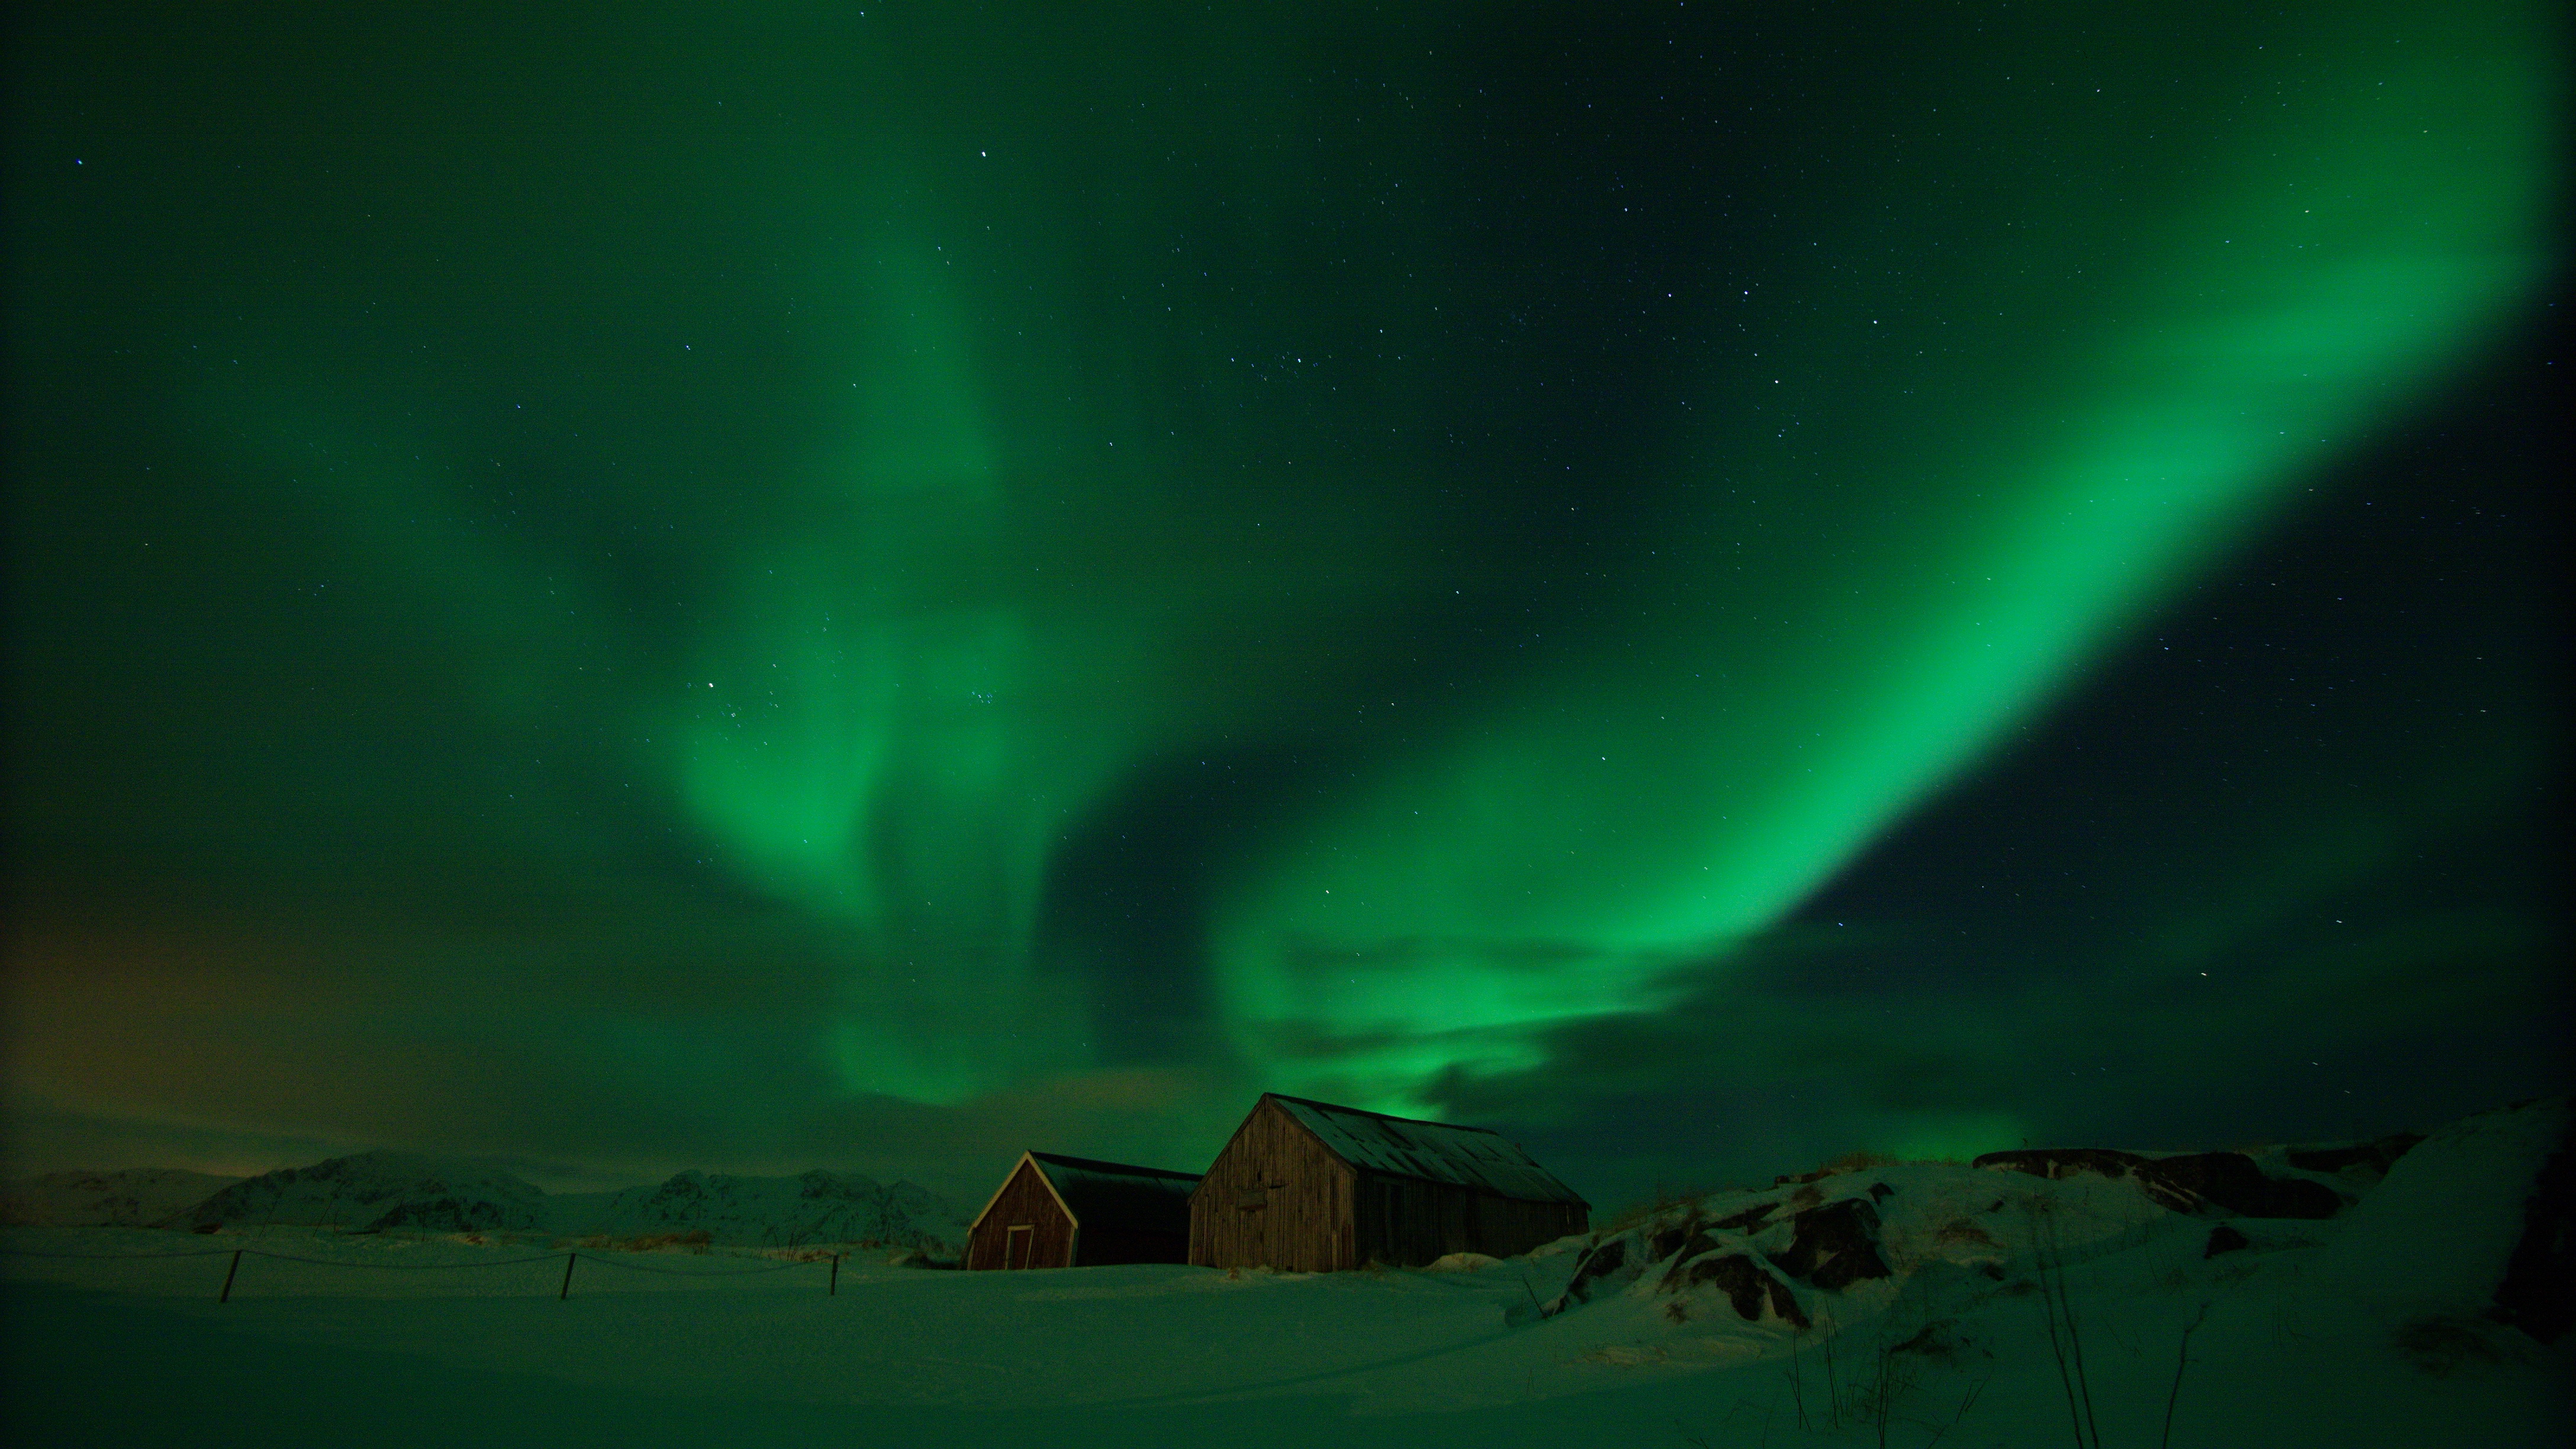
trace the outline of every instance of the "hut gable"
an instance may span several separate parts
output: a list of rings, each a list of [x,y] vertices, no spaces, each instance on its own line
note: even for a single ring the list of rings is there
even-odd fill
[[[1033,1153],[1029,1156],[1076,1222],[1079,1234],[1075,1262],[1084,1267],[1118,1263],[1186,1261],[1190,1194],[1201,1179],[1195,1174],[1053,1154]]]
[[[1118,1263],[1185,1261],[1187,1248],[1189,1191],[1199,1182],[1196,1175],[1055,1154],[1026,1152],[969,1228],[964,1267],[974,1269],[1089,1266]]]
[[[1072,1266],[1077,1222],[1029,1153],[1025,1153],[970,1226],[963,1266],[969,1269],[1012,1269]]]

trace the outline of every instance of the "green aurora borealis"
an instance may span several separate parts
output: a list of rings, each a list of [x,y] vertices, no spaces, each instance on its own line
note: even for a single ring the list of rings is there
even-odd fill
[[[255,22],[124,7],[19,33],[10,170],[16,877],[9,1091],[20,1163],[261,1168],[368,1144],[501,1154],[561,1181],[849,1163],[966,1192],[1023,1146],[1196,1167],[1260,1089],[1505,1126],[1599,1201],[1664,1177],[1796,1170],[1830,1150],[1970,1153],[2026,1139],[2361,1133],[2561,1085],[2541,791],[2556,769],[2536,544],[2538,320],[2559,281],[2565,45],[2551,6],[2328,5],[2229,19],[2180,4],[2100,28],[1999,7],[1888,7],[1792,20],[1762,8],[868,6],[583,22],[261,7]]]

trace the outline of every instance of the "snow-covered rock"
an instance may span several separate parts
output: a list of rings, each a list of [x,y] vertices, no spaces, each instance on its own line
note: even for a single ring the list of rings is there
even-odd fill
[[[1529,1322],[1620,1294],[1665,1300],[1674,1323],[1710,1315],[1805,1329],[1821,1309],[1839,1321],[1878,1310],[1901,1294],[1996,1292],[2012,1274],[2089,1262],[2186,1229],[2196,1258],[2313,1244],[2311,1223],[2345,1214],[2353,1205],[2421,1175],[2448,1182],[2457,1172],[2408,1166],[2443,1141],[2402,1134],[2368,1143],[2156,1155],[2103,1148],[2041,1149],[1989,1154],[1973,1163],[1887,1163],[1781,1178],[1770,1190],[1712,1195],[1586,1244],[1562,1295],[1508,1319]],[[2473,1148],[2488,1172],[2531,1177],[2552,1126],[2519,1122],[2513,1150],[2500,1155],[2482,1140]],[[2492,1284],[2515,1240],[2500,1229],[2481,1232],[2477,1273],[2446,1260],[2429,1274],[2449,1285],[2482,1275]],[[2498,1223],[2520,1212],[2522,1198],[2484,1181],[2473,1187]],[[2193,1227],[2193,1217],[2224,1219],[2213,1228]],[[2478,1132],[2475,1119],[2445,1133]]]
[[[149,1226],[188,1210],[215,1193],[244,1179],[176,1169],[149,1168],[112,1171],[63,1171],[13,1181],[0,1188],[0,1226]]]
[[[2531,1227],[2564,1240],[2565,1224],[2534,1223],[2531,1209],[2546,1162],[2563,1147],[2571,1127],[2569,1099],[2561,1096],[2479,1114],[2437,1130],[2391,1167],[2385,1180],[2360,1203],[2338,1237],[2320,1252],[2312,1276],[2356,1298],[2418,1313],[2476,1314],[2485,1312]]]

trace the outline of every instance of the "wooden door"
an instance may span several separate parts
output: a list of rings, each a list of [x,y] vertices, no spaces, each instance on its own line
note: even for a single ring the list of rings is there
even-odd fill
[[[1242,1262],[1274,1265],[1268,1231],[1268,1224],[1271,1192],[1265,1183],[1251,1186],[1236,1191],[1236,1222],[1237,1252]]]
[[[1007,1269],[1025,1269],[1029,1267],[1034,1238],[1034,1224],[1018,1224],[1008,1227],[1003,1266]]]

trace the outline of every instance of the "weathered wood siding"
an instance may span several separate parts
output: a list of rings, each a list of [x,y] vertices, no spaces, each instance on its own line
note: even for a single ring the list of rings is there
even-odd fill
[[[1588,1208],[1574,1203],[1525,1201],[1492,1196],[1480,1197],[1477,1209],[1478,1232],[1483,1245],[1472,1250],[1498,1257],[1513,1256],[1559,1238],[1588,1231]]]
[[[1190,1264],[1212,1267],[1265,1266],[1287,1271],[1329,1271],[1359,1266],[1351,1224],[1354,1172],[1284,1111],[1266,1100],[1253,1112],[1209,1168],[1191,1198]]]
[[[1419,1266],[1449,1253],[1471,1251],[1506,1258],[1562,1236],[1586,1230],[1588,1214],[1580,1205],[1510,1199],[1469,1187],[1361,1172],[1355,1185],[1357,1252],[1362,1263],[1372,1258],[1389,1266]]]
[[[963,1267],[973,1270],[1013,1267],[1071,1267],[1076,1244],[1073,1224],[1031,1162],[1023,1161],[970,1234]],[[1024,1225],[1031,1229],[1022,1262],[1007,1261],[1011,1249],[1009,1228]]]

